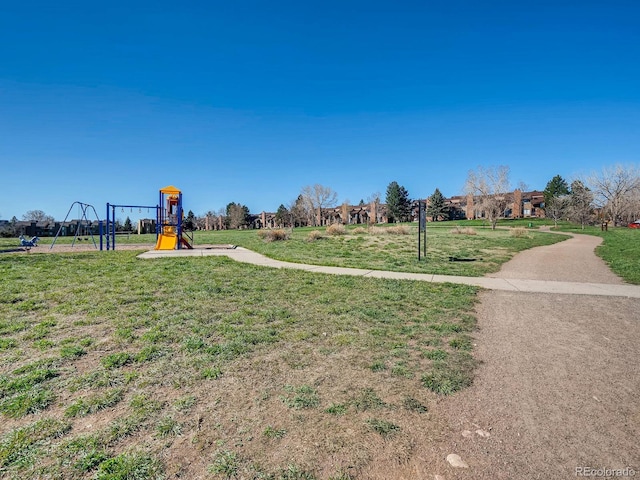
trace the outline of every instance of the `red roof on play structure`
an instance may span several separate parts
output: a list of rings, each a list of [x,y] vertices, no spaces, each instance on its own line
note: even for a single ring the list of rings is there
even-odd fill
[[[161,193],[166,194],[178,194],[182,192],[177,188],[174,186],[170,185],[161,189],[160,190]]]

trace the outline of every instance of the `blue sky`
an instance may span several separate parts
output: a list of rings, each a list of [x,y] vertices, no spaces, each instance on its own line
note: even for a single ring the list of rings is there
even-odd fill
[[[397,180],[413,198],[426,197],[437,187],[447,196],[462,194],[467,172],[480,166],[509,165],[512,183],[542,189],[556,173],[568,179],[617,163],[638,164],[640,155],[640,4],[636,1],[355,1],[208,1],[12,2],[0,0],[0,156],[1,176],[0,219],[21,218],[26,211],[39,209],[62,220],[74,201],[90,202],[103,217],[106,203],[155,205],[160,187],[174,185],[183,190],[184,207],[199,215],[237,201],[254,212],[273,211],[295,199],[303,186],[317,183],[334,188],[340,201],[359,202]]]

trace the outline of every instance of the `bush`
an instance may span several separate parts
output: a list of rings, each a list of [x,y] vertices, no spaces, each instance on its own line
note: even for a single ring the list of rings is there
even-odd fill
[[[510,229],[510,234],[512,237],[519,238],[528,238],[528,233],[526,228],[522,227],[515,227]]]
[[[470,227],[467,227],[463,228],[459,226],[456,226],[455,228],[450,231],[450,233],[455,234],[471,235],[475,235],[477,234],[476,230]]]
[[[307,240],[308,242],[312,242],[323,238],[323,234],[319,231],[318,230],[314,230],[308,233]]]
[[[281,241],[289,239],[289,234],[286,230],[282,229],[275,229],[273,230],[259,230],[258,236],[266,242]]]
[[[346,233],[346,229],[344,225],[339,223],[336,223],[331,225],[326,228],[326,233],[329,235],[334,236],[345,235]]]
[[[362,227],[356,227],[353,231],[352,233],[355,235],[365,234],[368,233],[367,229],[366,229]]]
[[[369,228],[368,232],[373,235],[407,235],[411,232],[408,226],[402,225],[396,225],[388,227],[381,227],[373,226]]]
[[[386,229],[388,234],[393,235],[407,235],[411,232],[410,231],[409,227],[402,225],[396,225],[398,226],[393,226]]]

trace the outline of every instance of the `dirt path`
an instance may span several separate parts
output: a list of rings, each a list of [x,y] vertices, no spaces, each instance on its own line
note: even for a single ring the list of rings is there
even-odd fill
[[[604,261],[593,253],[596,247],[602,243],[602,238],[588,235],[574,235],[570,239],[552,245],[533,248],[516,255],[512,260],[503,265],[499,272],[486,276],[495,278],[540,280],[596,283],[623,284],[624,282],[608,268]]]
[[[640,299],[494,291],[482,292],[478,313],[479,332],[476,336],[475,356],[482,362],[473,386],[439,405],[454,432],[447,445],[448,453],[457,453],[470,468],[448,468],[443,478],[504,479],[549,479],[580,478],[581,473],[595,473],[580,468],[601,469],[596,478],[613,478],[632,473],[640,477],[640,337]],[[519,254],[494,276],[500,278],[559,279],[570,281],[595,281],[603,283],[622,283],[592,251],[601,239],[579,235],[572,239],[552,246],[536,248]],[[483,437],[475,431],[491,434]]]

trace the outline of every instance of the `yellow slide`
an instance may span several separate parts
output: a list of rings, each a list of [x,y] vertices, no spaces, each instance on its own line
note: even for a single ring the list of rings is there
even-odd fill
[[[164,233],[159,235],[158,236],[157,243],[154,250],[172,250],[176,249],[178,238],[175,233]]]

